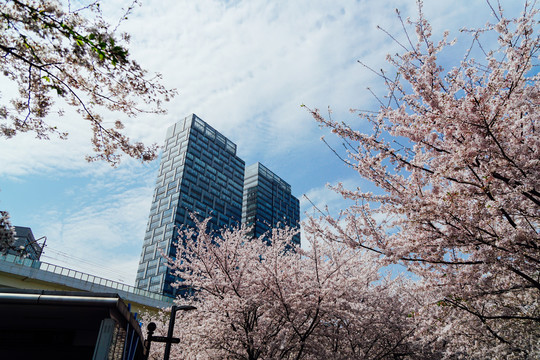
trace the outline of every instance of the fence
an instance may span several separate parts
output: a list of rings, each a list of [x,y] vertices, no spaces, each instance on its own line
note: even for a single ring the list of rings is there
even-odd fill
[[[136,288],[130,285],[92,275],[57,265],[21,257],[10,254],[6,254],[4,255],[0,255],[0,261],[3,261],[21,265],[61,275],[87,282],[100,285],[138,295],[157,300],[172,303],[173,299],[163,295]]]

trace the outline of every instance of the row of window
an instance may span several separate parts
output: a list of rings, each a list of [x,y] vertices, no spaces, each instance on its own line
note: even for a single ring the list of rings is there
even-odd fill
[[[201,120],[196,117],[193,123],[193,127],[202,139],[206,139],[211,138],[213,144],[218,144],[225,147],[224,148],[226,151],[234,155],[236,154],[236,145],[222,135],[218,132],[213,129],[207,124]],[[214,139],[218,141],[213,142]]]

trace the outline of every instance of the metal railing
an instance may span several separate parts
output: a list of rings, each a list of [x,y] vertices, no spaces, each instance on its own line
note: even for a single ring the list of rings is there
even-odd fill
[[[107,279],[85,273],[57,265],[27,258],[24,258],[10,254],[6,254],[4,255],[0,255],[0,261],[17,264],[72,278],[87,282],[94,284],[100,285],[138,295],[165,302],[172,303],[174,299],[163,295],[134,287],[134,286]]]

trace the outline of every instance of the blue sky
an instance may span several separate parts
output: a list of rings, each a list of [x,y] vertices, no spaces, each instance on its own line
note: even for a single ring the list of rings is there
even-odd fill
[[[325,186],[341,181],[352,187],[370,188],[368,184],[344,166],[319,139],[327,132],[320,129],[302,105],[323,109],[331,106],[334,117],[361,129],[366,125],[349,112],[350,108],[376,109],[375,101],[366,88],[384,96],[383,83],[356,61],[361,60],[375,69],[386,68],[385,54],[398,52],[398,46],[376,26],[380,25],[401,40],[404,36],[394,10],[398,7],[404,17],[416,18],[416,0],[367,1],[337,0],[243,1],[189,0],[173,1],[145,0],[118,29],[132,34],[130,52],[148,71],[162,73],[165,85],[178,89],[179,95],[166,106],[169,114],[160,116],[150,115],[127,120],[121,114],[111,117],[110,122],[120,119],[125,122],[128,135],[135,140],[162,145],[168,125],[191,113],[195,113],[237,144],[238,154],[248,165],[260,161],[292,185],[293,193],[300,199],[304,193],[320,207],[327,204],[334,210],[343,206],[340,198]],[[128,283],[133,283],[138,262],[159,161],[143,164],[126,158],[117,169],[102,163],[86,163],[84,156],[91,153],[89,126],[65,106],[59,105],[67,111],[63,118],[50,117],[50,122],[71,133],[69,140],[36,141],[31,134],[23,134],[9,140],[0,139],[0,209],[10,211],[12,224],[31,227],[36,237],[47,236],[47,246],[42,260]],[[494,20],[484,0],[425,0],[424,13],[432,22],[434,35],[449,29],[451,37],[458,37],[458,44],[447,54],[449,65],[458,61],[471,40],[462,38],[458,30],[463,27],[477,27]],[[118,18],[130,1],[117,0],[103,4],[106,17]],[[500,4],[513,15],[522,10],[522,0],[504,0]],[[0,77],[3,102],[10,92],[10,84]],[[301,200],[302,212],[310,212],[310,204]]]

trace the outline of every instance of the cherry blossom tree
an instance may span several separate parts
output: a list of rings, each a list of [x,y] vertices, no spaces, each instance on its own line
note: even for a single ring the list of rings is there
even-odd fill
[[[162,103],[175,95],[175,90],[167,90],[159,82],[159,75],[150,78],[146,71],[129,56],[127,45],[130,37],[126,34],[115,34],[116,27],[103,20],[99,1],[93,1],[87,6],[76,10],[69,0],[66,7],[57,0],[3,0],[0,9],[0,69],[3,75],[17,86],[19,93],[0,106],[0,136],[10,138],[22,132],[34,132],[39,139],[48,139],[52,133],[63,139],[68,135],[55,125],[51,125],[48,120],[53,114],[55,98],[61,98],[78,111],[82,118],[90,123],[95,156],[87,157],[89,161],[100,159],[117,165],[121,152],[143,161],[153,160],[157,155],[157,145],[147,146],[141,143],[131,141],[123,132],[124,125],[118,119],[111,128],[106,126],[101,111],[121,112],[131,117],[143,113],[163,113]],[[126,11],[122,19],[126,18],[133,8],[135,1]]]
[[[180,239],[191,239],[182,244],[183,255],[172,261],[172,266],[183,279],[182,286],[191,286],[194,290],[192,296],[178,300],[180,304],[194,305],[198,310],[182,313],[177,321],[175,336],[181,338],[181,345],[173,347],[173,357],[185,359],[341,359],[423,358],[435,358],[431,350],[415,337],[416,318],[412,316],[419,303],[415,296],[399,294],[398,289],[412,287],[403,278],[392,279],[379,275],[376,256],[333,242],[326,242],[315,234],[307,235],[311,245],[311,250],[291,249],[293,229],[274,229],[266,239],[250,239],[248,229],[226,230],[217,235],[206,231],[207,220],[197,224],[197,229],[183,231]],[[156,320],[159,325],[158,333],[164,334],[167,325],[163,316],[159,319],[147,318],[146,321]],[[163,347],[152,345],[154,359],[160,358]]]
[[[6,211],[0,211],[0,254],[6,253],[12,246],[15,239],[14,236],[14,228],[11,224],[9,217],[9,213]]]
[[[315,119],[342,139],[348,150],[341,158],[364,178],[373,182],[381,191],[376,194],[337,185],[334,189],[356,204],[341,212],[338,218],[323,216],[320,230],[326,238],[377,254],[387,264],[399,263],[418,276],[424,287],[424,294],[434,300],[416,314],[424,319],[423,335],[426,340],[432,335],[444,340],[447,357],[478,358],[533,358],[540,355],[540,139],[538,125],[540,98],[538,59],[540,40],[538,33],[538,11],[533,4],[525,2],[523,14],[515,18],[506,18],[501,8],[492,8],[496,22],[481,29],[465,31],[472,35],[472,45],[462,61],[450,70],[443,67],[444,50],[453,44],[445,33],[440,41],[433,40],[431,25],[424,17],[420,3],[419,20],[411,23],[416,33],[416,42],[407,35],[403,53],[386,58],[396,71],[379,73],[389,89],[377,113],[359,111],[358,116],[372,125],[372,133],[365,133],[314,110],[310,110]],[[489,51],[480,40],[494,34],[498,43]],[[486,57],[480,60],[471,59],[470,53],[481,51]]]

